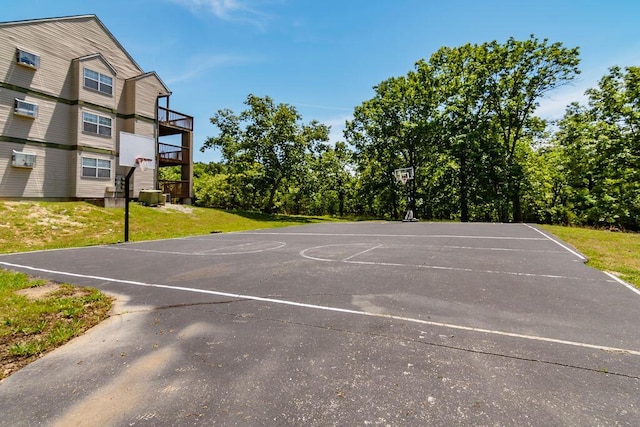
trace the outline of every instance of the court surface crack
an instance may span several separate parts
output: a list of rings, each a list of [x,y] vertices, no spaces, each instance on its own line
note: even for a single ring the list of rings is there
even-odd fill
[[[158,310],[162,310],[174,308],[182,308],[199,306],[204,305],[220,305],[251,301],[253,301],[249,299],[234,299],[230,300],[218,301],[207,302],[187,303],[179,304],[165,305],[154,307],[149,311]]]
[[[307,327],[320,329],[328,331],[361,335],[378,338],[383,338],[398,341],[403,341],[445,349],[459,351],[467,353],[496,357],[525,362],[536,363],[590,372],[605,375],[610,375],[637,380],[640,380],[640,376],[627,374],[603,369],[593,368],[572,364],[552,361],[536,358],[530,358],[522,356],[517,356],[456,346],[448,344],[442,344],[415,338],[391,336],[383,333],[366,332],[340,328],[323,326],[319,325],[280,319],[268,318],[252,315],[245,318],[261,321],[267,321],[289,325]],[[235,317],[241,314],[215,311],[216,314]],[[204,303],[198,304],[186,304],[181,307],[185,307],[199,305],[207,305]]]

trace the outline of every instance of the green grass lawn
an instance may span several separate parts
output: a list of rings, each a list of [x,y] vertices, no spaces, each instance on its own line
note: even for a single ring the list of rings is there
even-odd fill
[[[574,227],[550,226],[546,225],[542,227],[575,247],[589,259],[587,264],[597,269],[615,274],[619,278],[640,288],[640,233],[625,233]]]

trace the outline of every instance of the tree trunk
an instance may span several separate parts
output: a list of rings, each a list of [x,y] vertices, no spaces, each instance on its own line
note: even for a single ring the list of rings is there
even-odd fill
[[[513,202],[513,210],[514,222],[523,222],[523,214],[521,204],[519,187],[518,189],[517,185],[515,189],[514,187]]]
[[[338,182],[338,188],[339,208],[339,216],[342,217],[344,216],[344,203],[345,195],[343,187],[343,183],[341,179],[339,179]]]
[[[264,209],[264,212],[270,214],[274,212],[274,203],[275,195],[280,184],[281,180],[282,179],[277,179],[274,183],[270,191],[269,198],[267,203]]]
[[[460,153],[460,167],[459,171],[460,189],[460,200],[461,222],[469,222],[468,194],[468,187],[466,171],[466,153],[463,147]]]

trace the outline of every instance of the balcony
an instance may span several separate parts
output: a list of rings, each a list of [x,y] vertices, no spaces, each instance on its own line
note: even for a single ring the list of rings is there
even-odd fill
[[[193,131],[193,117],[174,111],[164,107],[158,106],[158,121],[160,125],[160,135],[171,135],[186,131]]]
[[[191,203],[193,188],[193,162],[192,158],[193,148],[193,117],[169,109],[169,101],[166,97],[166,106],[158,106],[157,112],[158,126],[158,168],[174,167],[180,175],[171,174],[172,178],[179,178],[179,180],[158,180],[158,187],[164,194],[170,194],[172,200],[187,204]]]
[[[158,154],[159,158],[160,166],[185,165],[190,164],[191,155],[190,154],[190,148],[185,146],[178,146],[160,142],[158,145]]]
[[[172,200],[177,199],[183,200],[189,198],[190,198],[190,181],[171,181],[159,180],[158,185],[163,194],[170,194]]]

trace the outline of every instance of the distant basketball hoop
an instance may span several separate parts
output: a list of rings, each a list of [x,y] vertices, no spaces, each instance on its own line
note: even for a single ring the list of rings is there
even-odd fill
[[[401,183],[406,186],[407,181],[414,179],[414,170],[413,166],[408,168],[401,168],[394,170],[393,174],[397,182]]]
[[[414,167],[409,167],[407,168],[400,168],[393,171],[393,175],[396,181],[406,187],[407,186],[407,182],[414,179]],[[415,222],[419,221],[414,216],[413,210],[411,208],[412,204],[411,189],[407,187],[407,210],[403,222]]]

